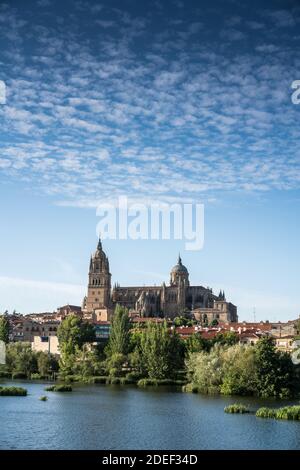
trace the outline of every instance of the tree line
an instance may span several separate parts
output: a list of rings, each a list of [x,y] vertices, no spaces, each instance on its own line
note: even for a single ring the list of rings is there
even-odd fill
[[[120,377],[124,381],[162,382],[187,383],[184,390],[205,393],[217,393],[231,395],[250,395],[280,397],[289,397],[299,393],[299,369],[293,364],[289,354],[277,351],[272,338],[262,337],[255,346],[240,345],[238,335],[234,332],[219,333],[212,339],[205,339],[198,333],[193,334],[186,340],[182,340],[173,328],[169,328],[166,322],[160,323],[149,322],[141,327],[134,327],[131,323],[126,309],[118,305],[112,320],[110,336],[107,343],[97,343],[94,326],[73,315],[68,316],[61,324],[58,330],[58,336],[60,348],[60,357],[58,363],[49,354],[32,352],[29,344],[19,343],[9,344],[7,348],[7,369],[14,373],[23,373],[27,376],[36,373],[44,376],[46,371],[58,369],[60,378],[66,380],[88,380],[92,377],[115,380]],[[0,340],[2,330],[0,321]]]

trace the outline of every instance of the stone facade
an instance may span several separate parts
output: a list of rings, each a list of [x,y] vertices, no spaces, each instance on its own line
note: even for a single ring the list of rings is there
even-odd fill
[[[59,345],[58,338],[57,336],[42,337],[38,336],[34,336],[31,346],[32,350],[36,352],[45,352],[49,354],[60,355]]]
[[[122,287],[116,283],[111,290],[111,277],[108,259],[102,248],[101,240],[99,240],[96,252],[91,258],[90,263],[88,291],[83,303],[84,314],[92,316],[98,321],[104,321],[109,320],[117,303],[124,306],[131,312],[144,317],[158,317],[173,318],[184,314],[193,316],[201,323],[210,322],[215,319],[225,321],[234,322],[238,320],[236,306],[226,301],[224,291],[217,296],[213,294],[212,289],[201,286],[191,286],[189,280],[189,274],[187,269],[182,263],[180,255],[176,264],[171,270],[169,286],[164,283],[160,286],[148,286]]]

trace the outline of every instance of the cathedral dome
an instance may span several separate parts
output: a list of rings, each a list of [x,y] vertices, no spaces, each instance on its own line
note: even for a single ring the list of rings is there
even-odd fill
[[[181,257],[179,256],[177,264],[172,268],[171,273],[188,273],[188,271],[186,267],[182,264]]]

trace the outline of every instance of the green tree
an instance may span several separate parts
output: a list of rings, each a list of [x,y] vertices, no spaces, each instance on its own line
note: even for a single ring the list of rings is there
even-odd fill
[[[215,343],[218,343],[222,345],[226,345],[231,346],[237,344],[239,340],[238,334],[236,332],[230,331],[225,331],[227,332],[217,334],[214,340]]]
[[[61,353],[69,355],[72,355],[76,353],[77,349],[81,349],[85,343],[90,343],[96,340],[94,327],[91,324],[84,322],[80,318],[75,315],[69,315],[61,324],[58,329],[58,337],[60,348]]]
[[[110,377],[118,377],[122,375],[123,375],[123,367],[128,357],[120,353],[114,353],[107,359],[106,363],[107,371]]]
[[[171,378],[175,376],[177,371],[183,367],[184,355],[185,347],[177,334],[168,330],[166,322],[162,324],[157,324],[149,323],[146,329],[142,332],[140,348],[140,359],[149,378],[154,379],[158,379]]]
[[[37,372],[37,360],[36,355],[31,349],[31,344],[26,342],[18,342],[16,343],[8,343],[6,350],[6,361],[8,370],[14,373],[20,373],[24,374],[28,377],[30,377],[32,373]]]
[[[174,331],[172,331],[169,338],[169,343],[167,347],[168,351],[168,376],[165,378],[169,378],[176,377],[178,370],[184,369],[184,363],[186,351],[186,346],[185,341],[180,338],[178,334]]]
[[[213,394],[220,393],[220,388],[223,382],[224,373],[222,365],[222,352],[223,348],[220,344],[216,344],[209,353],[204,351],[197,353],[191,353],[186,360],[187,374],[188,380],[191,386],[197,388],[198,391],[202,393]]]
[[[212,347],[212,343],[211,341],[204,338],[198,333],[195,333],[188,337],[186,341],[186,348],[188,353],[192,353],[197,352],[204,351],[208,352],[211,348]]]
[[[255,353],[254,348],[248,346],[236,344],[230,347],[224,348],[221,357],[222,361],[223,377],[222,384],[220,388],[220,393],[227,395],[252,395],[256,392],[255,375]]]
[[[107,357],[116,354],[127,355],[130,349],[130,325],[128,313],[127,309],[117,304],[112,321],[111,330],[108,344],[106,350]]]
[[[181,317],[175,317],[173,322],[176,327],[184,326],[187,325],[188,319],[183,316],[179,316]]]
[[[189,388],[194,388],[203,393],[220,393],[228,395],[256,395],[264,397],[291,397],[296,391],[297,380],[295,373],[295,368],[288,354],[276,351],[274,341],[268,337],[264,337],[253,347],[237,344],[229,345],[216,342],[210,351],[193,352],[189,354],[186,363],[189,384]]]
[[[5,344],[8,344],[9,340],[9,321],[6,315],[2,315],[1,317],[0,315],[0,340],[4,341]]]
[[[61,355],[60,357],[59,364],[62,375],[67,375],[72,374],[76,366],[77,356],[78,352],[82,350],[84,344],[93,342],[96,339],[94,327],[90,324],[83,322],[80,318],[75,315],[69,315],[61,324],[58,329],[58,337]]]
[[[262,337],[255,346],[256,360],[256,386],[258,395],[263,397],[272,396],[276,397],[292,395],[293,391],[295,377],[294,374],[294,367],[289,355],[276,351],[274,340],[269,337]]]
[[[36,356],[37,356],[37,363],[38,373],[42,376],[40,377],[44,377],[48,376],[51,371],[57,371],[58,369],[58,362],[54,356],[45,352],[38,352]]]
[[[92,349],[88,348],[88,345],[84,345],[81,350],[77,350],[72,367],[73,374],[77,374],[84,378],[87,377],[91,377],[97,375],[103,375],[104,369],[103,364],[99,357],[97,349]]]

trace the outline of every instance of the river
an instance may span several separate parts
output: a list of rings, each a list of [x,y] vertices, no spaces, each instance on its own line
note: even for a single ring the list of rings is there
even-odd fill
[[[100,449],[104,450],[127,449],[170,449],[174,450],[211,449],[300,449],[300,422],[280,421],[256,418],[253,414],[245,415],[229,415],[224,412],[224,406],[237,401],[250,405],[254,409],[264,405],[279,406],[277,402],[247,398],[211,397],[195,394],[183,393],[173,388],[159,387],[140,389],[133,386],[107,386],[103,385],[75,386],[72,393],[44,392],[45,383],[16,381],[1,381],[1,385],[24,386],[28,391],[28,397],[0,397],[0,449]],[[48,401],[44,402],[38,399],[43,395],[48,395]]]

